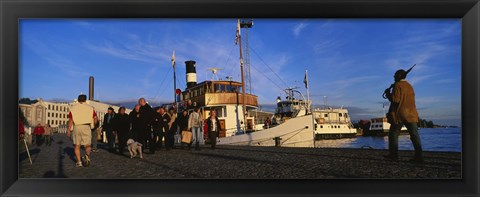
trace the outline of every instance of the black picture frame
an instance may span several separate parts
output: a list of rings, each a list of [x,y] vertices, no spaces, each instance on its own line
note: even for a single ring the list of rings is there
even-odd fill
[[[268,196],[291,195],[356,196],[479,196],[479,120],[480,32],[480,4],[478,0],[340,0],[336,1],[326,0],[306,0],[302,1],[286,0],[261,0],[257,1],[243,0],[204,0],[200,1],[188,0],[171,1],[131,0],[122,1],[96,0],[40,0],[36,1],[26,0],[0,0],[1,65],[0,70],[0,145],[1,149],[0,168],[0,195],[5,196],[26,196],[41,195],[45,196],[62,195],[123,195],[127,196],[142,195],[175,195],[179,196],[192,195],[224,195],[247,196],[253,195]],[[197,180],[115,179],[18,179],[18,163],[17,126],[19,73],[18,68],[18,21],[22,18],[239,18],[241,17],[269,18],[462,18],[462,24],[462,179],[454,180],[350,179],[316,180],[217,180],[201,179]]]

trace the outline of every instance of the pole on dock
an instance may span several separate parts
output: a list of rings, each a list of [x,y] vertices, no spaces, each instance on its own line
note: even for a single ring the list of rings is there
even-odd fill
[[[305,71],[305,76],[304,81],[306,90],[307,98],[307,111],[306,115],[308,115],[308,111],[309,109],[312,117],[312,124],[313,142],[313,148],[315,148],[315,117],[311,105],[312,107],[309,95],[308,82],[308,70]]]
[[[25,138],[23,139],[24,143],[27,153],[29,160],[31,165],[33,165],[31,158],[31,155],[30,155],[28,146]]]
[[[172,60],[171,58],[173,70],[174,76],[174,105],[176,109],[176,113],[178,114],[178,108],[179,108],[177,104],[177,96],[176,89],[177,91],[176,84],[176,74],[175,57],[175,51],[173,51],[172,56]]]
[[[240,27],[240,19],[238,19],[237,24],[237,29],[236,42],[237,40],[239,44],[240,58],[241,77],[242,91],[242,95],[243,111],[242,109],[243,116],[244,130],[244,134],[246,131],[247,126],[246,113],[248,112],[246,112],[245,95],[245,90],[244,71],[243,62],[242,49],[242,45]]]

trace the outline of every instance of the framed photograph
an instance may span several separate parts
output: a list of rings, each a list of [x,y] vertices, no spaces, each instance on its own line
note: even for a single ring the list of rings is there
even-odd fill
[[[0,4],[1,20],[1,145],[1,194],[7,196],[52,195],[225,195],[402,196],[478,196],[478,99],[480,5],[478,1],[315,1],[303,2],[283,1],[241,2],[223,1],[140,1],[5,1]]]

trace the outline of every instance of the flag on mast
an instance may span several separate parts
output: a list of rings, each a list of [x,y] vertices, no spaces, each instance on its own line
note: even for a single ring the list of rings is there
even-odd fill
[[[241,35],[240,30],[240,19],[238,19],[237,22],[237,27],[236,31],[235,44],[237,45],[240,38],[240,33]]]
[[[172,66],[175,67],[175,52],[173,49],[172,57],[171,62],[172,60]]]
[[[308,74],[306,69],[305,73],[304,82],[306,90],[307,88],[308,90]]]

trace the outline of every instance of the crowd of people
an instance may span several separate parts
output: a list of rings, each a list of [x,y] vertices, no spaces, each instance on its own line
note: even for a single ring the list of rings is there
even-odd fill
[[[68,114],[69,122],[67,136],[72,138],[75,148],[75,153],[78,167],[90,165],[90,152],[98,152],[97,147],[97,135],[98,130],[104,131],[107,139],[107,147],[110,152],[124,155],[127,147],[127,140],[132,139],[141,144],[152,154],[164,148],[168,151],[175,148],[190,149],[194,145],[196,150],[200,150],[200,145],[205,143],[205,137],[208,137],[212,148],[215,149],[216,144],[220,129],[220,122],[214,110],[210,112],[210,116],[204,121],[199,107],[190,106],[177,115],[177,110],[172,107],[167,110],[163,107],[152,108],[144,98],[140,98],[132,111],[127,115],[125,107],[120,107],[116,113],[112,107],[108,108],[108,112],[104,115],[101,129],[97,129],[100,125],[96,114],[92,107],[86,103],[86,96],[82,94],[78,96],[78,103],[71,106],[69,116]],[[181,147],[175,147],[175,135],[181,136]],[[85,153],[84,157],[80,158],[80,150],[81,146],[85,146]]]
[[[50,124],[43,125],[39,123],[34,127],[33,132],[31,132],[31,128],[29,126],[26,130],[25,128],[25,124],[23,122],[22,118],[19,118],[19,139],[25,139],[28,145],[30,145],[33,143],[37,146],[41,146],[44,144],[47,146],[51,146],[52,142],[53,129],[50,125]]]

